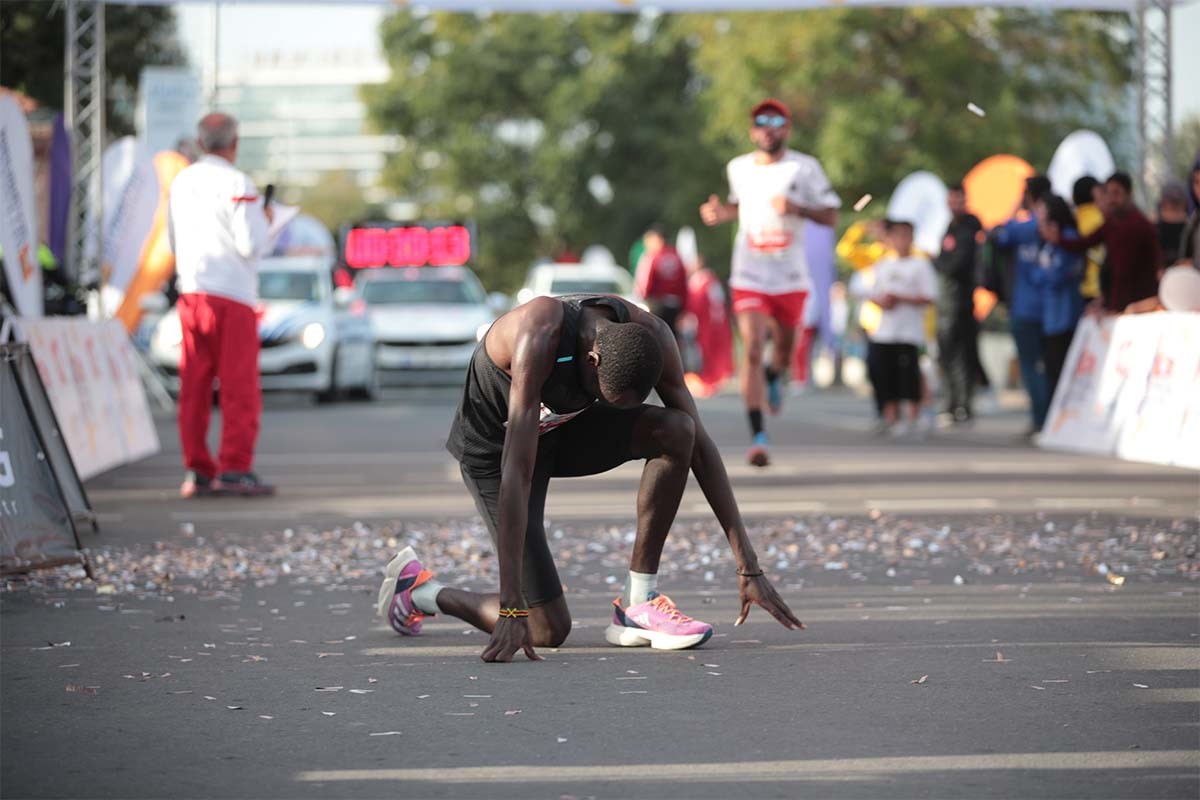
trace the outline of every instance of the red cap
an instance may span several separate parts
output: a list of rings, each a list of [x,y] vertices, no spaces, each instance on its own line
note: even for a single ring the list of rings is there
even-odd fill
[[[775,111],[784,117],[790,122],[791,118],[789,108],[781,101],[774,98],[768,98],[755,105],[751,110],[750,115],[752,118],[766,111]]]

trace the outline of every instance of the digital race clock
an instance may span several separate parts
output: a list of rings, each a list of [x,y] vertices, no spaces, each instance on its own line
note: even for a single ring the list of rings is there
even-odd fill
[[[343,227],[341,238],[342,259],[344,264],[353,269],[391,267],[434,266],[460,266],[468,263],[474,255],[474,237],[471,225],[451,223],[380,223],[372,222]]]

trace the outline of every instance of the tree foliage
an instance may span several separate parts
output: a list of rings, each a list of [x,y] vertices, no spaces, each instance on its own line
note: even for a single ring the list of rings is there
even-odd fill
[[[0,4],[0,79],[5,86],[19,90],[49,108],[62,109],[64,103],[65,3],[40,0],[3,0]],[[164,7],[105,6],[107,95],[107,123],[111,134],[118,136],[133,132],[133,99],[143,66],[181,64],[184,59],[175,36],[175,17],[172,9]]]
[[[426,15],[402,9],[385,19],[382,44],[393,71],[389,83],[364,89],[373,122],[382,131],[405,136],[405,147],[387,164],[386,179],[395,191],[418,200],[426,217],[471,217],[479,224],[483,278],[492,286],[514,286],[534,257],[598,242],[621,254],[651,221],[699,226],[697,207],[711,192],[725,192],[724,162],[749,148],[747,108],[765,95],[788,101],[794,114],[793,148],[818,155],[846,202],[868,191],[883,199],[901,177],[916,169],[929,169],[952,181],[993,152],[1013,152],[1044,168],[1060,138],[1081,125],[1109,134],[1127,127],[1130,40],[1127,16],[1018,10],[918,9],[858,9],[719,15]],[[701,249],[718,270],[727,269],[731,230],[701,230]],[[966,111],[968,101],[987,109],[985,120]]]

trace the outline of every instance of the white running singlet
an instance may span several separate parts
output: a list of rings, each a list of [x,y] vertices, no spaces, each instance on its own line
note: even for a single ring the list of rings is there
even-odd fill
[[[810,208],[839,208],[841,202],[816,158],[788,149],[778,161],[762,164],[756,162],[756,152],[734,158],[726,167],[730,189],[729,202],[738,204],[738,230],[734,245],[730,283],[732,288],[770,294],[781,294],[810,290],[811,286],[803,239],[805,220],[795,215],[779,215],[772,207],[772,197],[783,196],[795,204]]]

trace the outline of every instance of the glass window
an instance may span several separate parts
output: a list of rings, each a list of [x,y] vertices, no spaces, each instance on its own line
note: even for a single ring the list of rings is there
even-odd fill
[[[362,282],[362,296],[369,305],[451,304],[481,304],[485,301],[482,289],[476,281],[463,280],[408,279],[402,280],[371,280]]]
[[[550,288],[551,294],[559,295],[563,294],[592,293],[622,294],[626,291],[619,282],[613,279],[595,278],[577,278],[563,279],[554,279]]]
[[[259,297],[263,300],[316,302],[319,298],[319,277],[315,272],[259,272]]]

